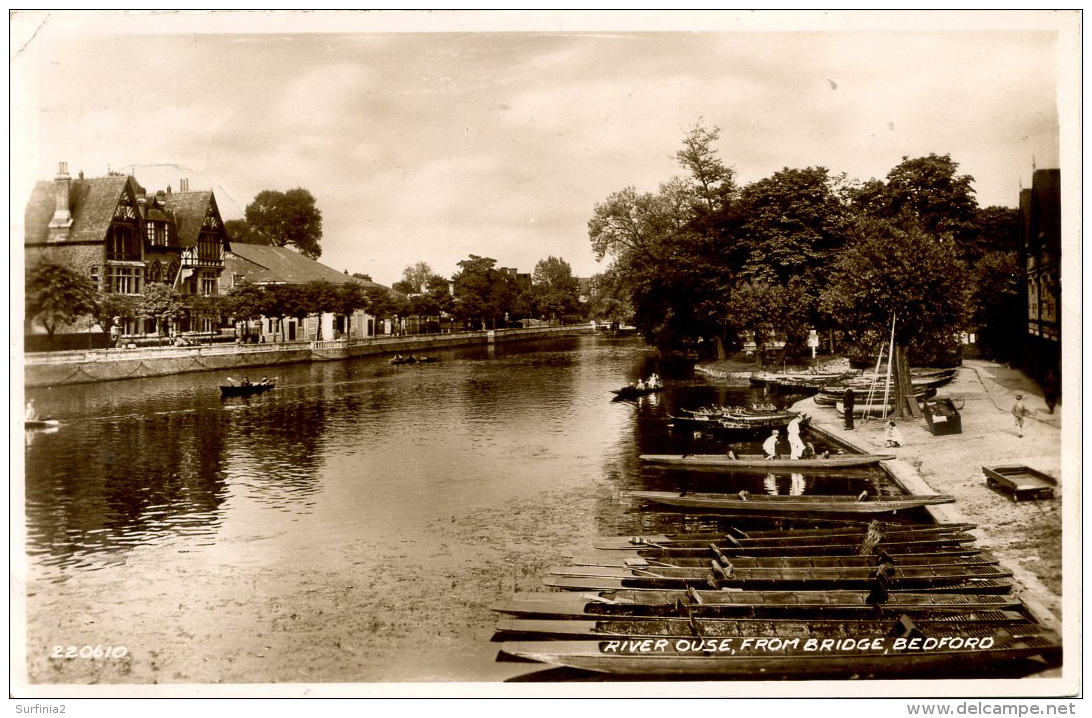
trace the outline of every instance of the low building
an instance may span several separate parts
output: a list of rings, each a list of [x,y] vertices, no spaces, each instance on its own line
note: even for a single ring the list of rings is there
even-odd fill
[[[345,274],[309,258],[289,248],[254,244],[234,243],[225,255],[225,273],[221,288],[221,293],[228,294],[234,288],[243,284],[266,285],[302,285],[319,281],[335,284],[357,283],[364,288],[379,288],[393,294],[393,290],[366,279]],[[295,318],[266,317],[247,328],[246,335],[265,342],[306,340],[310,341],[340,338],[363,339],[392,332],[389,321],[383,321],[360,310],[351,316],[327,314],[308,317],[301,322]]]

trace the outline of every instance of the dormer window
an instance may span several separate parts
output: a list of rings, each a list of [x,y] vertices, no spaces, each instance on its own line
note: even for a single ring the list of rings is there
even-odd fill
[[[166,222],[149,221],[146,223],[147,241],[154,246],[166,246],[169,242],[169,227]]]

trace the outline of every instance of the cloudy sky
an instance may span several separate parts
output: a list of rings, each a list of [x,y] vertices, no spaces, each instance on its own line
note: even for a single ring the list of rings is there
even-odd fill
[[[60,160],[91,177],[126,170],[152,191],[188,178],[192,189],[214,189],[225,219],[238,218],[258,191],[304,187],[312,191],[324,216],[323,262],[337,269],[364,272],[389,285],[413,262],[424,261],[446,277],[471,253],[529,272],[545,256],[561,256],[583,277],[602,270],[590,251],[586,225],[596,203],[628,184],[649,192],[680,171],[673,158],[685,131],[699,120],[721,129],[718,151],[744,184],[786,167],[822,166],[856,179],[881,178],[905,156],[948,154],[974,179],[980,204],[1015,206],[1021,184],[1029,186],[1032,168],[1059,166],[1059,132],[1074,121],[1058,104],[1075,94],[1073,15],[1060,13],[784,13],[733,14],[318,13],[21,14],[11,20],[12,217],[18,223],[33,180],[51,178]]]

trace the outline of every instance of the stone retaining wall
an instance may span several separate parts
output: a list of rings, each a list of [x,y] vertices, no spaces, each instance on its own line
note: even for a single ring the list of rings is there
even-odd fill
[[[278,345],[228,347],[222,346],[167,348],[151,350],[101,350],[26,356],[24,375],[27,388],[160,376],[199,371],[220,371],[314,361],[334,361],[354,357],[398,353],[411,353],[457,347],[582,335],[593,332],[588,326],[550,328],[518,329],[438,335],[382,338],[350,342],[346,340]]]

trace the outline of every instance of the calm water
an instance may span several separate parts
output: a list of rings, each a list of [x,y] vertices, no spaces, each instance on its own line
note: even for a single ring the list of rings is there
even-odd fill
[[[700,376],[669,380],[669,392],[635,402],[611,402],[609,390],[650,370],[653,355],[636,341],[585,338],[441,352],[439,364],[392,368],[385,357],[251,370],[249,376],[277,375],[277,389],[260,396],[221,400],[216,384],[228,374],[204,373],[32,391],[41,412],[64,422],[55,430],[26,434],[26,509],[28,557],[36,576],[52,582],[121,563],[135,552],[153,557],[212,550],[238,561],[306,562],[302,547],[423,531],[428,521],[605,476],[620,489],[724,488],[727,479],[711,475],[641,468],[638,453],[720,451],[724,444],[671,432],[667,418],[681,407],[741,403],[761,397],[748,390],[709,386]],[[874,474],[860,473],[853,477],[816,481],[801,475],[731,477],[729,489],[773,493],[846,493],[890,491]],[[600,523],[608,531],[665,530],[694,527],[676,515],[650,513],[604,501]]]

